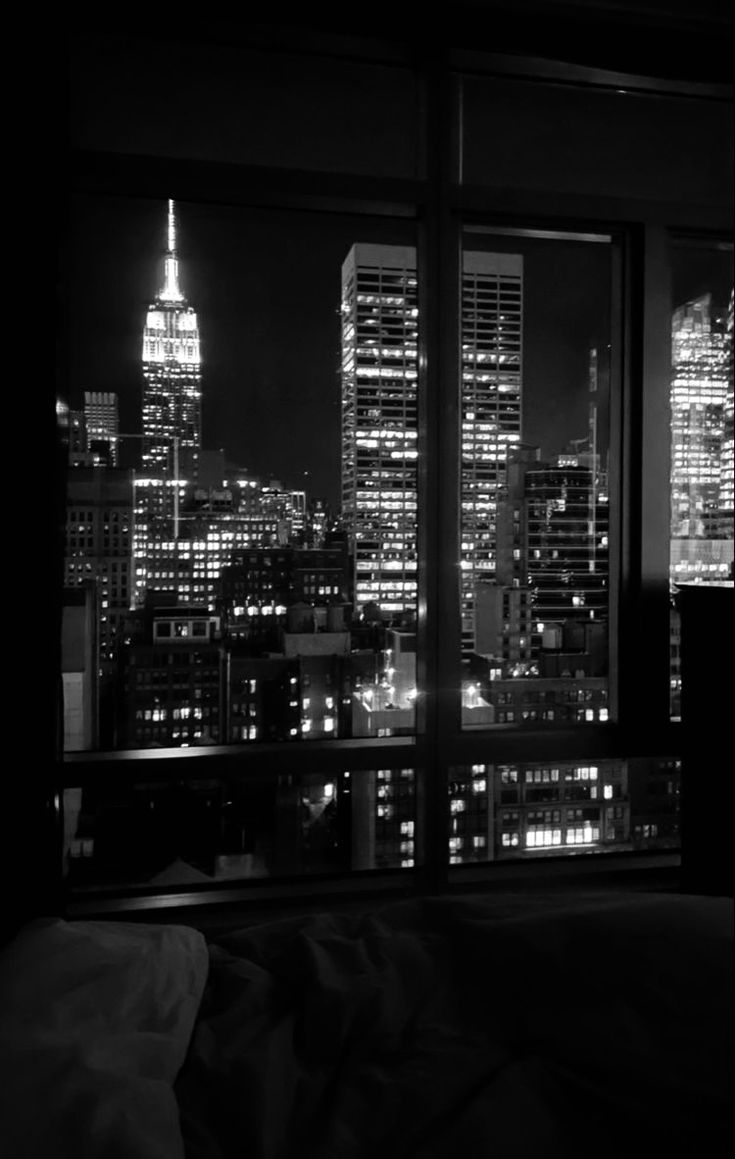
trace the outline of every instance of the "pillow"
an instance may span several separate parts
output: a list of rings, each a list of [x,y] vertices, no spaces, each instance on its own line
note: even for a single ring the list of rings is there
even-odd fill
[[[58,919],[41,919],[26,926],[0,956],[0,1117],[3,1153],[13,1159],[61,1159],[67,1155],[76,1159],[183,1159],[184,1151],[172,1085],[184,1061],[207,976],[209,951],[201,933],[183,926],[104,922],[68,922]]]

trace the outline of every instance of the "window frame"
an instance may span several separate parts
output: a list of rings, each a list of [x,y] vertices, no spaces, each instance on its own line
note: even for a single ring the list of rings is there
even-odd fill
[[[713,239],[728,234],[727,208],[590,196],[572,197],[518,189],[470,188],[460,183],[462,76],[479,73],[594,88],[616,88],[622,74],[519,58],[451,51],[440,57],[428,53],[415,64],[419,98],[423,176],[412,181],[71,150],[69,195],[152,197],[259,208],[399,218],[416,223],[421,321],[419,339],[418,686],[425,691],[418,703],[416,736],[215,746],[204,749],[57,754],[50,787],[61,878],[62,788],[143,777],[175,781],[191,776],[193,759],[201,776],[246,779],[267,764],[275,773],[297,766],[306,772],[413,766],[417,774],[417,863],[415,871],[354,873],[327,881],[275,881],[266,886],[237,882],[222,888],[102,891],[91,900],[65,894],[60,879],[54,884],[67,914],[210,904],[230,897],[308,897],[323,889],[339,894],[374,890],[381,879],[388,889],[440,892],[449,889],[447,792],[452,765],[676,755],[683,750],[681,726],[668,718],[669,441],[660,439],[661,424],[669,424],[670,324],[670,238],[674,231]],[[611,605],[611,628],[618,640],[618,720],[579,728],[521,730],[512,725],[462,731],[459,678],[459,594],[455,564],[441,546],[459,540],[459,392],[444,392],[441,383],[458,382],[461,365],[459,333],[462,229],[466,222],[525,228],[608,233],[619,240],[616,274],[620,312],[619,391],[615,421],[620,459],[616,488],[618,497],[617,606]],[[708,100],[728,99],[726,87],[625,77],[626,87]],[[652,858],[645,854],[600,854],[595,858],[559,858],[574,875],[587,875],[591,861]],[[505,881],[511,868],[505,861],[502,876],[492,863],[468,865],[462,880]],[[61,446],[57,458],[61,510],[65,502],[65,465]],[[518,862],[520,876],[538,875],[538,866]],[[60,583],[51,592],[60,623]],[[402,55],[394,56],[385,63],[406,67]]]

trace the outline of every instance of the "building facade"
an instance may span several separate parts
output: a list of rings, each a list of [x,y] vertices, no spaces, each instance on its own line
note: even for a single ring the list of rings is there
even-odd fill
[[[723,448],[725,438],[725,412],[728,400],[728,375],[727,336],[725,322],[714,314],[711,294],[707,294],[684,304],[674,312],[672,320],[672,375],[671,398],[672,454],[671,474],[672,538],[697,539],[719,537],[714,532],[721,501]]]
[[[498,581],[509,587],[529,586],[536,623],[561,622],[569,619],[606,621],[608,612],[608,547],[609,517],[606,481],[597,468],[580,464],[567,454],[551,462],[540,462],[534,452],[524,451],[513,457],[508,469],[508,484],[501,510],[498,529]]]
[[[416,522],[417,516],[417,346],[418,304],[415,249],[408,247],[355,244],[342,266],[342,513],[348,535],[353,575],[354,603],[357,610],[373,600],[388,614],[414,610],[417,598]]]
[[[417,343],[418,309],[415,249],[408,247],[355,244],[342,267],[342,512],[350,543],[356,609],[374,600],[389,616],[416,609],[417,430]],[[520,440],[521,419],[523,258],[519,255],[472,252],[464,254],[462,314],[463,378],[461,396],[462,408],[461,541],[462,647],[466,654],[475,648],[475,588],[480,579],[494,574],[498,496],[505,482],[505,463],[509,449]]]
[[[69,472],[67,487],[65,569],[64,583],[69,587],[91,583],[94,588],[98,627],[98,655],[100,667],[106,672],[111,671],[123,622],[132,604],[134,592],[133,563],[134,516],[132,472],[120,469],[89,468],[77,467]]]
[[[109,465],[115,467],[119,466],[119,426],[118,395],[113,392],[94,391],[84,393],[84,414],[87,441],[90,448],[101,445],[106,448]]]
[[[119,699],[118,745],[124,748],[183,747],[220,743],[222,737],[224,678],[225,664],[219,621],[200,609],[162,607],[137,612],[130,618],[129,643],[120,652],[120,680],[124,695]]]
[[[147,312],[143,340],[143,381],[142,421],[143,437],[142,465],[144,474],[196,479],[201,442],[201,355],[197,315],[180,290],[174,202],[169,199],[167,242],[165,255],[163,284]]]
[[[723,423],[723,435],[719,498],[719,506],[722,535],[733,539],[733,517],[735,509],[735,464],[734,441],[735,397],[735,370],[733,354],[734,322],[734,296],[731,290],[727,313],[725,337],[725,368],[727,384],[724,406]]]
[[[465,657],[476,649],[476,590],[480,583],[495,576],[497,521],[500,501],[506,481],[506,462],[510,451],[521,439],[523,316],[523,260],[522,255],[466,252],[463,258],[462,287],[462,345],[461,538],[460,552],[461,586],[462,650]]]

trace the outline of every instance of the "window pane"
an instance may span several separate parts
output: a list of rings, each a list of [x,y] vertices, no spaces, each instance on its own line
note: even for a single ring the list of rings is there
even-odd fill
[[[462,765],[449,770],[449,858],[452,865],[499,860],[652,849],[679,848],[680,761],[673,759],[631,759],[578,762],[564,762]]]
[[[409,70],[282,52],[260,52],[229,45],[156,39],[96,35],[74,37],[71,61],[71,141],[75,147],[152,156],[404,178],[417,177],[416,88]]]
[[[679,584],[733,585],[733,262],[731,245],[680,244],[673,249],[674,312],[672,318],[671,435],[671,524],[670,575],[672,590],[670,661],[671,716],[678,718],[681,710],[680,617],[672,601]]]
[[[628,92],[480,77],[464,81],[464,179],[468,184],[543,191],[547,194],[589,195],[726,205],[732,199],[732,108],[729,102]]]
[[[611,240],[585,241],[473,230],[465,235],[462,300],[461,471],[460,587],[462,618],[462,717],[466,728],[500,724],[529,727],[605,722],[609,717],[609,582],[610,496]]]
[[[57,408],[69,441],[63,647],[65,749],[176,748],[239,742],[386,736],[413,731],[416,712],[417,274],[411,227],[385,221],[224,209],[200,205],[78,198],[74,204],[70,235],[69,399]]]
[[[71,890],[103,889],[126,885],[162,887],[213,884],[235,879],[273,879],[306,874],[343,874],[355,870],[412,869],[416,858],[415,779],[413,769],[383,769],[357,772],[272,774],[266,771],[243,782],[199,776],[180,783],[137,782],[126,786],[102,785],[93,789],[67,788],[64,794],[64,873]]]

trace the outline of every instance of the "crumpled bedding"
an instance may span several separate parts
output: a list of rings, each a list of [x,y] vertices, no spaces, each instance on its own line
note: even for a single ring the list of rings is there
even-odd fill
[[[557,898],[446,898],[398,903],[367,917],[322,914],[240,930],[210,945],[209,977],[187,1058],[175,1086],[187,1159],[394,1159],[589,1156],[602,1159],[639,1153],[725,1155],[733,1125],[732,902],[728,899],[662,895],[605,896],[566,902]]]
[[[112,922],[67,922],[57,918],[33,921],[0,953],[0,1156],[11,1159],[185,1159],[173,1083],[183,1063],[206,982],[208,966],[207,945],[202,935],[189,927]]]
[[[458,1156],[545,1157],[728,1154],[733,1124],[733,904],[729,899],[664,895],[587,895],[569,899],[556,895],[429,899],[394,904],[367,916],[317,914],[239,930],[207,945],[199,932],[182,926],[49,920],[30,923],[0,955],[0,1153],[8,1159],[329,1159],[437,1159]]]

